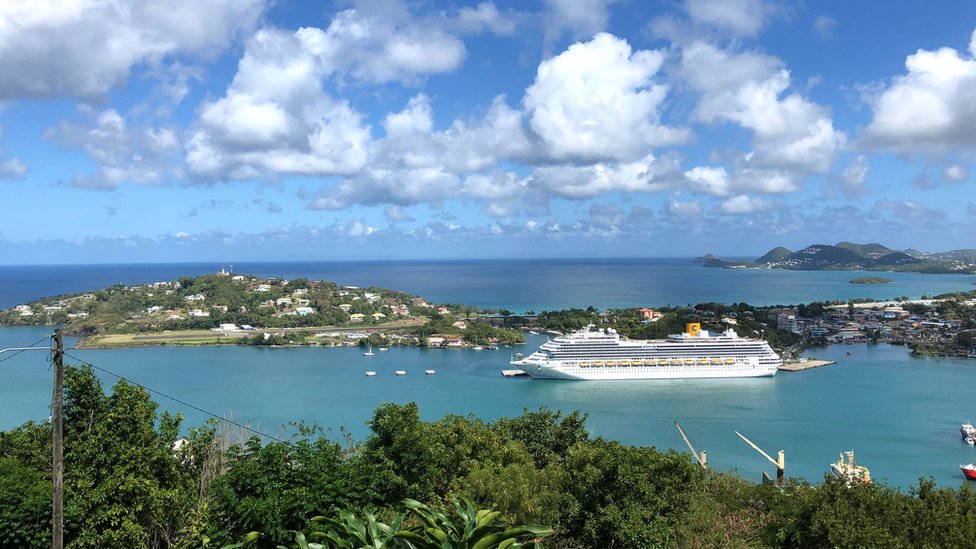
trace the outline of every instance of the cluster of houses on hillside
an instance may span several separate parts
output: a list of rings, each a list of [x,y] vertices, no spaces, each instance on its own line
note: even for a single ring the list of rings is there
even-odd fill
[[[916,300],[908,302],[890,302],[858,304],[854,306],[838,305],[828,307],[821,318],[805,318],[800,316],[797,309],[783,309],[771,311],[775,316],[778,329],[809,338],[821,338],[830,343],[855,343],[873,340],[902,345],[922,345],[939,347],[948,350],[955,346],[958,334],[967,327],[967,319],[941,317],[938,311],[939,300]],[[976,299],[958,303],[971,314],[969,321],[976,321]],[[976,344],[972,348],[946,354],[963,354],[976,357]],[[909,303],[923,307],[912,307],[913,312],[904,308]]]
[[[139,309],[127,311],[129,319],[149,323],[214,318],[215,324],[228,313],[251,313],[279,317],[302,317],[321,313],[334,322],[345,315],[335,316],[340,310],[346,314],[350,324],[368,324],[385,322],[390,319],[411,317],[415,310],[434,309],[424,299],[408,297],[403,294],[364,290],[357,287],[315,283],[290,286],[288,281],[279,279],[260,279],[252,276],[238,275],[222,270],[217,275],[231,279],[246,298],[233,300],[233,306],[217,296],[221,293],[202,290],[205,286],[186,285],[185,281],[162,282],[111,288],[109,292],[141,293],[143,305]],[[95,294],[84,294],[53,301],[41,301],[18,305],[7,312],[6,317],[29,323],[48,323],[66,315],[68,319],[85,318],[98,311]],[[438,308],[443,313],[449,312],[444,308]]]

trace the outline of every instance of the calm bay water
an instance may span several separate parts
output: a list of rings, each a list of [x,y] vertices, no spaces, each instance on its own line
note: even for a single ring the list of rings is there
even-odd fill
[[[964,483],[957,465],[976,459],[976,450],[959,442],[958,424],[976,416],[971,390],[976,371],[976,361],[960,359],[914,359],[901,347],[856,345],[813,350],[812,355],[839,361],[837,365],[799,373],[781,373],[773,378],[746,380],[680,380],[616,382],[568,382],[502,378],[498,370],[505,368],[511,348],[497,351],[397,349],[364,358],[359,349],[213,347],[70,351],[74,356],[218,414],[225,414],[268,433],[288,436],[290,421],[315,422],[336,432],[343,427],[360,440],[369,432],[366,424],[375,408],[383,402],[418,402],[424,419],[435,420],[446,414],[471,414],[489,420],[540,408],[587,411],[591,433],[627,443],[685,450],[672,422],[678,419],[699,450],[706,449],[712,466],[737,471],[746,478],[758,479],[763,469],[771,474],[775,468],[735,436],[733,430],[741,431],[770,453],[785,449],[788,475],[819,480],[840,451],[855,449],[858,461],[870,467],[875,478],[907,489],[921,476],[931,476],[944,486]],[[51,374],[43,353],[24,353],[0,365],[0,430],[49,416]],[[0,346],[31,344],[50,332],[42,328],[8,328],[0,330]],[[199,425],[207,418],[202,414],[155,395],[162,409],[184,412],[187,425]],[[117,381],[111,376],[99,374],[107,388]],[[530,348],[545,340],[530,336]],[[438,371],[433,377],[422,374],[428,367]],[[407,376],[394,376],[396,369],[407,370]],[[366,370],[376,370],[377,377],[365,377]]]
[[[386,287],[420,295],[434,302],[463,303],[488,308],[505,308],[515,311],[536,311],[593,306],[598,308],[695,304],[703,302],[745,302],[755,305],[774,305],[860,297],[880,299],[973,290],[976,275],[931,275],[912,273],[883,273],[894,282],[881,285],[854,285],[848,281],[864,273],[704,268],[687,258],[657,258],[653,259],[594,259],[298,262],[239,263],[232,266],[234,271],[265,277],[304,278],[334,281],[343,285]],[[232,265],[213,263],[183,264],[75,265],[61,266],[0,266],[0,308],[7,308],[37,298],[104,288],[117,283],[139,284],[210,273]]]
[[[904,348],[858,345],[813,350],[812,355],[839,361],[837,365],[805,372],[781,374],[772,379],[605,382],[564,382],[501,378],[511,351],[392,349],[368,359],[357,349],[215,347],[72,351],[79,358],[218,414],[226,414],[272,434],[288,434],[288,422],[302,420],[364,438],[372,411],[383,402],[418,402],[424,419],[433,420],[449,413],[477,416],[489,420],[541,407],[588,412],[591,433],[629,443],[685,450],[672,422],[677,418],[700,450],[707,449],[710,464],[757,480],[762,469],[772,473],[774,467],[734,435],[733,428],[745,434],[770,453],[786,449],[787,475],[819,480],[840,451],[852,449],[877,478],[905,488],[922,476],[933,476],[942,485],[962,484],[958,465],[976,459],[976,450],[959,442],[958,424],[976,417],[971,388],[976,377],[976,361],[960,359],[912,359]],[[848,284],[856,273],[705,269],[685,259],[544,260],[270,263],[236,264],[233,270],[257,275],[332,280],[345,285],[389,287],[418,294],[436,302],[458,302],[517,311],[556,309],[572,306],[608,307],[742,301],[763,306],[855,297],[891,298],[974,289],[972,275],[884,274],[895,282],[875,287]],[[44,296],[91,290],[117,283],[135,284],[215,272],[220,264],[0,267],[0,308]],[[0,364],[0,430],[48,417],[52,377],[44,352],[27,352]],[[49,335],[49,328],[1,328],[0,347],[23,346]],[[200,425],[205,415],[155,395],[162,409],[184,412],[187,425]],[[100,374],[107,388],[117,380]],[[529,338],[532,349],[545,338]],[[377,370],[377,377],[366,378],[365,370]],[[422,374],[429,367],[438,371],[433,377]],[[392,373],[399,368],[409,373],[401,378]]]

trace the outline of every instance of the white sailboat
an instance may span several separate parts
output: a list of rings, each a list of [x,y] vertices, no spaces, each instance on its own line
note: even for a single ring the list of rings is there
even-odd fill
[[[368,351],[363,353],[364,356],[374,356],[375,353],[373,351],[371,345],[369,345],[368,350]]]

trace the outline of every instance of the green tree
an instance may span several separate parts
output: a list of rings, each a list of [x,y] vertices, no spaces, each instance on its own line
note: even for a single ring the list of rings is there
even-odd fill
[[[65,505],[66,539],[71,547],[167,547],[178,540],[181,521],[193,486],[181,471],[173,450],[181,419],[167,414],[157,417],[155,404],[144,389],[119,380],[110,396],[106,396],[89,366],[78,368],[66,367],[65,428]]]

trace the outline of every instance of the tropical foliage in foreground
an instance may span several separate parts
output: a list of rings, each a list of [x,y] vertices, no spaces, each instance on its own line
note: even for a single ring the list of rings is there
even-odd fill
[[[314,428],[298,427],[294,441],[266,443],[209,425],[191,429],[178,446],[181,418],[158,413],[145,390],[122,381],[107,396],[91,370],[70,368],[66,379],[65,466],[65,535],[68,547],[218,548],[237,545],[260,548],[291,547],[410,547],[527,547],[543,537],[546,548],[737,547],[976,547],[976,491],[938,487],[924,479],[907,494],[882,485],[847,486],[829,478],[818,484],[795,481],[782,490],[750,483],[730,474],[701,470],[687,455],[628,445],[588,436],[584,415],[541,410],[489,423],[472,417],[447,416],[435,422],[421,421],[418,406],[387,404],[376,410],[365,441],[334,440]],[[0,434],[0,549],[50,546],[50,426],[45,423],[30,423]],[[493,545],[476,545],[490,536],[502,536]]]

